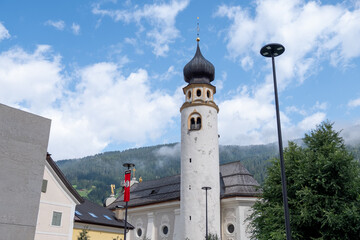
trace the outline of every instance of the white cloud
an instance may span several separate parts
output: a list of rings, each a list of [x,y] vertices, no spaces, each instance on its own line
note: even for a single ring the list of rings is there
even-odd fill
[[[216,79],[216,85],[215,83],[217,91],[221,91],[223,88],[224,83],[227,79],[227,72],[223,71],[221,74],[221,77]]]
[[[155,155],[162,157],[169,157],[173,158],[180,157],[181,153],[181,145],[182,144],[178,143],[172,146],[164,146],[154,151]]]
[[[348,144],[352,145],[356,145],[360,144],[360,138],[359,134],[360,130],[360,124],[351,125],[347,124],[339,124],[335,123],[335,127],[336,127],[338,131],[341,131],[341,138],[342,136],[345,140],[345,143]]]
[[[167,81],[171,79],[174,75],[180,75],[180,73],[176,71],[174,66],[173,65],[169,67],[166,72],[160,75],[155,75],[151,77],[157,79],[159,80],[162,81]]]
[[[298,107],[294,106],[288,106],[290,107],[286,107],[286,113],[290,114],[293,113],[297,113],[304,116],[307,114],[305,110],[303,109],[299,109]]]
[[[285,46],[286,50],[284,55],[282,55],[277,68],[283,79],[296,79],[300,82],[304,81],[308,76],[316,71],[317,64],[324,59],[329,59],[332,64],[336,65],[340,63],[346,65],[349,60],[360,55],[360,43],[358,40],[360,37],[360,9],[349,10],[343,5],[322,5],[319,1],[287,0],[266,0],[262,1],[256,1],[256,9],[253,14],[239,6],[231,6],[223,5],[218,8],[216,16],[226,17],[232,22],[226,32],[227,47],[230,57],[239,61],[245,70],[251,66],[252,58],[258,57],[260,48],[264,45],[270,42],[280,42]]]
[[[348,106],[351,107],[356,107],[360,106],[360,98],[356,99],[355,99],[348,102]]]
[[[61,57],[53,53],[50,47],[42,44],[32,53],[27,52],[20,48],[15,48],[0,54],[0,86],[0,101],[5,104],[21,108],[48,118],[52,119],[51,135],[49,145],[49,151],[57,159],[80,157],[100,152],[111,142],[117,144],[143,144],[148,141],[156,140],[165,134],[179,115],[178,110],[183,98],[180,87],[172,94],[158,90],[151,90],[149,83],[149,77],[146,70],[140,69],[126,76],[122,75],[120,66],[112,62],[105,62],[93,64],[79,69],[74,73],[70,73],[71,80],[62,71]],[[70,80],[77,85],[68,88]]]
[[[249,145],[256,144],[264,144],[277,141],[277,131],[276,124],[275,107],[271,101],[264,101],[258,98],[251,97],[249,94],[245,95],[238,94],[241,96],[219,103],[220,110],[219,115],[219,132],[221,136],[220,141],[221,144]],[[303,114],[303,119],[298,123],[293,123],[289,117],[283,112],[280,113],[281,117],[282,133],[284,141],[291,140],[303,137],[304,132],[308,131],[314,128],[323,121],[326,120],[326,114],[323,112],[317,112],[310,115],[297,109],[291,109],[291,111],[298,111]]]
[[[221,136],[220,141],[221,144],[232,144],[243,145],[258,144],[272,142],[275,140],[275,126],[274,122],[275,116],[274,106],[270,103],[265,103],[248,95],[243,95],[220,103],[219,106],[220,110],[219,115],[219,132]]]
[[[80,34],[80,25],[75,23],[72,23],[71,30],[72,28],[73,34],[78,35]]]
[[[287,0],[264,0],[255,2],[255,10],[251,12],[239,6],[233,6],[223,5],[218,8],[214,16],[225,17],[230,20],[230,25],[224,32],[229,57],[240,64],[245,71],[251,69],[255,66],[254,61],[260,58],[259,53],[260,48],[269,42],[280,42],[285,46],[286,50],[284,54],[276,60],[276,64],[278,79],[278,87],[281,97],[281,92],[294,82],[300,84],[310,75],[317,73],[319,63],[326,60],[339,67],[347,67],[351,59],[360,56],[360,24],[360,11],[357,6],[347,9],[345,5],[322,5],[319,1]],[[267,62],[266,70],[270,73],[264,77],[264,81],[253,86],[241,86],[236,93],[230,92],[227,100],[219,103],[220,110],[219,115],[219,130],[221,135],[220,142],[224,144],[238,144],[242,145],[268,143],[277,140],[272,74],[271,73],[271,61],[261,60]],[[305,110],[304,107],[292,106],[287,107],[285,112],[281,112],[281,121],[284,139],[293,139],[303,137],[304,132],[308,131],[326,119],[326,111],[329,105],[325,102],[316,102],[314,106]],[[360,105],[360,100],[352,100],[348,105],[352,107]],[[280,109],[285,105],[280,103]],[[298,114],[294,118],[293,113]]]
[[[0,21],[0,41],[4,39],[6,39],[10,38],[10,35],[8,31],[2,23]]]
[[[61,75],[62,67],[60,63],[61,58],[57,55],[52,55],[50,46],[44,45],[39,45],[33,53],[29,53],[20,48],[14,48],[0,54],[0,85],[2,86],[0,89],[0,101],[4,103],[10,103],[13,105],[22,107],[34,111],[41,111],[47,108],[51,103],[56,101],[62,94],[62,86],[65,82],[65,78]]]
[[[322,122],[326,120],[326,114],[322,112],[317,112],[312,115],[307,117],[301,121],[298,125],[298,128],[299,126],[301,130],[306,131],[307,131],[314,128]]]
[[[231,94],[228,99],[219,103],[219,132],[221,136],[220,141],[221,144],[247,145],[256,144],[264,144],[277,141],[276,113],[274,103],[273,85],[269,76],[265,83],[255,87],[249,87],[245,85],[238,88],[236,92]],[[308,131],[314,128],[319,124],[326,119],[326,113],[322,112],[327,107],[326,103],[321,103],[317,102],[312,108],[306,111],[295,106],[288,107],[285,112],[282,112],[282,106],[280,109],[282,132],[284,143],[288,140],[291,140],[303,137],[304,132]],[[291,113],[298,113],[301,119],[297,122],[290,118]]]
[[[319,110],[323,111],[327,110],[328,106],[328,103],[324,102],[321,102],[317,101],[315,105],[314,105],[312,109],[315,110]]]
[[[49,20],[45,22],[45,25],[54,27],[55,28],[58,30],[62,30],[60,31],[64,30],[65,26],[65,22],[62,20],[55,21],[51,20]]]
[[[169,46],[179,35],[179,30],[175,26],[175,20],[178,14],[186,8],[189,3],[189,0],[173,0],[168,3],[161,3],[147,4],[140,8],[137,5],[131,9],[127,10],[109,10],[101,9],[99,5],[95,5],[92,11],[95,15],[107,16],[111,17],[115,21],[122,21],[126,23],[135,22],[139,27],[139,32],[145,32],[147,41],[148,44],[153,47],[153,53],[157,56],[165,56],[169,50]],[[151,29],[145,31],[145,27],[141,24],[144,19],[151,27]]]

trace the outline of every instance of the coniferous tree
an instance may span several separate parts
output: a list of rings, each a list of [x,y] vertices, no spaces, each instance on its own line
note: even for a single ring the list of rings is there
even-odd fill
[[[315,239],[319,240],[336,239],[360,239],[360,191],[359,164],[346,149],[343,139],[339,136],[339,132],[333,130],[332,123],[324,122],[304,137],[305,146],[302,147],[290,142],[284,153],[288,192],[288,198],[290,214],[290,222],[293,239]],[[263,186],[263,198],[253,205],[253,212],[249,219],[253,239],[264,240],[277,239],[281,240],[286,238],[285,232],[280,169],[279,159],[274,159],[268,170],[268,174]]]
[[[82,232],[80,232],[80,236],[77,237],[77,240],[90,240],[90,236],[88,236],[88,229],[86,226],[83,230],[82,228]]]

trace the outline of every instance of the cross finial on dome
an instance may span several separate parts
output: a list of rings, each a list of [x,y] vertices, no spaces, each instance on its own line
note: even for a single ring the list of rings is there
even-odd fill
[[[184,78],[185,81],[190,84],[195,83],[201,83],[210,84],[210,82],[214,80],[215,70],[215,69],[212,63],[205,59],[201,53],[199,45],[200,38],[199,37],[199,21],[197,24],[197,47],[196,52],[194,56],[191,61],[186,64],[183,70]]]
[[[198,43],[200,41],[199,32],[200,32],[199,23],[199,17],[197,17],[197,39],[196,39]]]

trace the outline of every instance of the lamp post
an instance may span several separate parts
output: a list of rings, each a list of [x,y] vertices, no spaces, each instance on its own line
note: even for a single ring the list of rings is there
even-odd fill
[[[208,209],[207,204],[207,191],[212,189],[210,188],[212,187],[202,187],[202,189],[206,191],[206,240],[208,240],[208,212],[207,207]]]
[[[273,78],[274,84],[275,100],[276,110],[277,124],[278,136],[279,152],[280,158],[281,176],[282,186],[283,200],[285,220],[285,228],[286,232],[287,240],[291,240],[290,218],[289,213],[287,194],[286,179],[283,152],[282,138],[281,129],[280,118],[279,105],[277,88],[276,73],[275,66],[275,62],[274,58],[281,55],[285,50],[284,46],[280,44],[276,43],[268,44],[261,48],[260,54],[265,57],[272,57],[272,62]]]
[[[124,240],[126,240],[127,220],[128,201],[125,201],[125,218],[124,235]],[[129,163],[125,163],[122,165],[128,169],[125,172],[126,175],[129,170],[130,172],[130,168],[135,166],[135,164]],[[127,182],[125,179],[125,188],[128,187],[130,188],[130,183],[129,179]],[[130,173],[131,175],[131,172]]]

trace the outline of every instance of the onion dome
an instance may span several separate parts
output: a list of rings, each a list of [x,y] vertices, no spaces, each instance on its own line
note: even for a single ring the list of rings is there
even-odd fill
[[[195,55],[190,62],[186,64],[183,70],[184,78],[185,81],[190,84],[195,83],[203,83],[210,84],[210,82],[214,80],[215,70],[215,69],[212,63],[205,59],[201,53],[199,46],[199,37],[197,40],[197,49]]]

